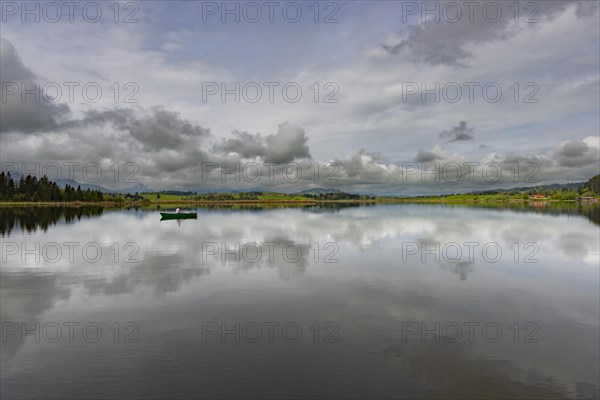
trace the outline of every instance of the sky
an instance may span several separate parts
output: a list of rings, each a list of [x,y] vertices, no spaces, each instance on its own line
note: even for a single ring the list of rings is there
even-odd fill
[[[2,100],[0,114],[0,159],[3,171],[45,173],[51,178],[69,178],[113,189],[217,191],[265,190],[291,192],[314,187],[336,188],[347,192],[408,195],[460,192],[551,183],[581,182],[600,172],[600,48],[599,1],[474,2],[344,1],[336,2],[236,2],[168,1],[77,2],[29,3],[1,1],[0,18]]]

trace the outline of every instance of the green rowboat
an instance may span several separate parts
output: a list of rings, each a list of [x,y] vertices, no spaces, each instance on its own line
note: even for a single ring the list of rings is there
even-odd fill
[[[182,212],[176,213],[164,212],[160,212],[161,216],[161,220],[176,219],[196,219],[197,217],[197,213],[190,213]]]

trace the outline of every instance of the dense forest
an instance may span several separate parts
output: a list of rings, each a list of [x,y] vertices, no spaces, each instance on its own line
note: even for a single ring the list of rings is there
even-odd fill
[[[589,180],[586,185],[588,189],[592,192],[596,193],[600,193],[600,174],[598,174],[589,179]]]
[[[19,180],[15,182],[9,173],[0,172],[0,200],[15,201],[57,201],[70,202],[74,201],[97,202],[106,201],[105,196],[102,192],[94,190],[82,190],[80,186],[75,188],[67,184],[64,188],[59,187],[56,183],[51,181],[45,176],[39,179],[33,175],[21,176]]]

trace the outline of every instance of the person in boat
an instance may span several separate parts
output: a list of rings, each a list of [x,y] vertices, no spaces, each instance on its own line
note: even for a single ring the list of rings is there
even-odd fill
[[[178,207],[175,212],[178,214],[180,210]]]

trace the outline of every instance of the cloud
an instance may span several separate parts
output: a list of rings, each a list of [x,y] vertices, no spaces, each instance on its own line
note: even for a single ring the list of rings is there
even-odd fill
[[[36,75],[23,64],[14,46],[8,41],[4,39],[0,39],[0,63],[2,74],[2,81],[30,81],[36,78]]]
[[[265,162],[280,163],[290,162],[297,158],[310,158],[309,147],[305,144],[308,140],[304,129],[300,127],[291,125],[286,122],[280,125],[277,134],[268,136],[266,140],[268,150],[265,158]]]
[[[456,126],[448,130],[443,131],[439,135],[440,138],[448,139],[447,142],[465,141],[474,140],[473,132],[474,134],[473,128],[467,128],[467,123],[464,121],[460,121],[458,126]]]
[[[598,2],[580,1],[554,1],[532,2],[533,7],[520,5],[519,23],[514,23],[514,5],[509,2],[485,1],[477,2],[472,11],[462,3],[458,7],[461,14],[457,20],[457,6],[447,7],[439,2],[420,2],[415,18],[421,22],[422,15],[428,18],[417,25],[410,25],[403,31],[397,33],[380,47],[384,53],[390,56],[401,56],[403,59],[418,63],[426,63],[434,66],[441,65],[456,67],[466,67],[473,56],[470,45],[508,39],[525,26],[533,29],[538,24],[521,22],[526,18],[536,19],[538,23],[549,20],[569,6],[577,7],[577,17],[587,17],[595,15],[598,11]],[[433,11],[427,14],[425,10],[437,10],[438,19],[436,22]]]
[[[18,132],[25,133],[31,133],[48,130],[57,127],[60,121],[70,113],[69,107],[65,104],[54,103],[48,96],[43,95],[41,86],[36,82],[37,76],[23,64],[14,46],[8,41],[0,38],[0,67],[1,95],[2,101],[0,105],[2,117],[0,121],[0,133]]]
[[[437,26],[440,24],[426,24],[424,25],[417,25],[409,26],[404,34],[397,36],[388,44],[381,44],[381,48],[390,55],[400,55],[404,58],[419,63],[424,62],[433,65],[467,66],[465,61],[471,57],[470,53],[462,48],[462,44],[454,35],[440,37],[436,32],[439,28],[431,28],[431,26]]]
[[[233,138],[222,141],[224,142],[216,149],[225,153],[237,153],[240,157],[245,158],[264,157],[266,150],[263,139],[259,134],[253,135],[247,132],[241,132],[236,130],[232,132]]]
[[[250,158],[259,157],[268,163],[288,163],[296,159],[303,158],[311,158],[309,148],[307,144],[308,138],[304,129],[285,122],[279,125],[277,133],[263,137],[259,134],[253,135],[247,132],[233,131],[233,138],[225,140],[219,145],[214,148],[221,153],[234,153],[243,158]]]
[[[415,158],[416,163],[417,162],[429,162],[441,159],[441,156],[433,151],[427,151],[421,148],[422,149],[419,149]]]
[[[567,167],[580,167],[588,165],[593,165],[600,166],[600,157],[599,152],[598,137],[589,137],[581,141],[572,140],[563,142],[559,145],[554,154],[555,159],[558,161],[559,165]]]
[[[110,123],[114,128],[127,132],[148,151],[158,151],[162,149],[181,149],[190,142],[211,135],[209,130],[180,117],[179,113],[167,110],[161,106],[156,106],[147,110],[140,108],[122,108],[100,111],[88,111],[84,119],[75,124],[92,125],[103,125]]]

